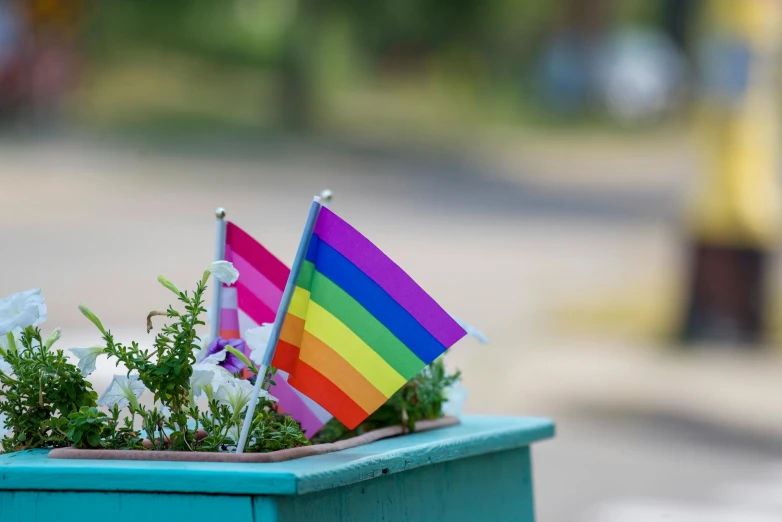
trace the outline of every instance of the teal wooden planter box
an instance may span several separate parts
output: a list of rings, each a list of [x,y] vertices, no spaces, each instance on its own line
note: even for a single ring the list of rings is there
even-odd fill
[[[502,417],[465,416],[457,426],[392,438],[347,450],[278,463],[210,463],[47,459],[47,451],[35,450],[0,455],[0,522],[136,522],[223,521],[286,522],[451,521],[484,520],[525,522],[534,520],[533,489],[530,444],[554,436],[554,424],[546,419]]]

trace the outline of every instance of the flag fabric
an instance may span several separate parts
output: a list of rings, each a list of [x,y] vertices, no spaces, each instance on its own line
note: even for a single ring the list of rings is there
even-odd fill
[[[227,222],[224,259],[232,263],[240,273],[239,278],[233,286],[223,285],[221,292],[219,336],[224,339],[239,339],[247,329],[274,322],[281,299],[290,271],[287,266],[278,259],[248,234],[232,222]],[[281,412],[285,412],[301,424],[302,428],[309,437],[313,436],[332,416],[312,400],[293,388],[287,383],[288,373],[279,370],[270,393],[279,399],[278,407]]]
[[[466,334],[465,330],[397,265],[372,243],[329,209],[322,207],[320,211],[282,328],[272,365],[287,372],[289,384],[319,404],[350,429],[355,428],[409,380]]]

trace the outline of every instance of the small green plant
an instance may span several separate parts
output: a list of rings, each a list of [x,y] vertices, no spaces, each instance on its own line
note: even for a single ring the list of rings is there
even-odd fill
[[[55,330],[46,341],[42,339],[40,328],[32,325],[23,326],[25,318],[18,314],[18,321],[11,330],[2,335],[3,341],[0,345],[0,413],[7,432],[1,443],[3,451],[8,452],[34,448],[50,448],[68,446],[68,416],[84,407],[92,407],[96,405],[97,394],[93,391],[91,384],[84,379],[78,368],[68,361],[62,350],[54,350],[53,345],[59,338],[59,330]],[[24,294],[17,294],[0,301],[0,306],[9,300],[17,299]],[[41,297],[39,306],[43,306]],[[41,315],[45,318],[45,311]]]
[[[170,320],[156,336],[152,350],[141,349],[136,342],[126,345],[118,342],[95,314],[83,305],[79,309],[101,332],[106,347],[97,351],[129,369],[127,375],[117,375],[98,401],[98,405],[111,408],[112,416],[105,419],[107,430],[102,433],[102,447],[119,449],[147,448],[153,450],[196,451],[230,451],[235,449],[253,389],[253,384],[234,375],[240,367],[223,363],[228,356],[257,375],[258,369],[244,354],[221,339],[214,340],[205,351],[195,329],[204,323],[199,317],[204,312],[203,297],[209,277],[213,275],[221,282],[232,284],[239,275],[230,263],[222,261],[210,265],[192,293],[188,293],[161,276],[159,282],[174,293],[183,305],[183,312],[169,306],[166,312],[152,312],[147,316],[148,330],[152,330],[152,317],[164,316]],[[288,417],[274,412],[275,400],[267,391],[273,382],[273,371],[268,371],[264,378],[263,392],[254,410],[247,451],[271,451],[309,444],[298,424]],[[137,399],[147,390],[152,393],[156,405],[151,408],[141,405]],[[94,367],[95,350],[83,350],[83,358],[93,358],[82,366]],[[205,355],[219,345],[222,349],[218,354]],[[129,414],[122,420],[119,412],[126,409]],[[71,428],[83,417],[75,416]],[[77,445],[82,440],[70,439]]]
[[[420,420],[435,419],[443,416],[442,408],[445,401],[447,388],[459,380],[461,376],[459,371],[452,374],[447,373],[442,356],[427,366],[415,377],[388,399],[385,403],[354,430],[350,430],[336,419],[331,419],[318,433],[313,441],[319,443],[325,443],[348,439],[384,427],[404,424],[410,431],[414,431],[416,422]]]
[[[75,447],[91,449],[102,447],[102,442],[103,438],[109,436],[113,430],[109,425],[109,418],[105,413],[101,412],[95,407],[82,406],[78,412],[71,413],[68,417],[68,425],[69,429],[67,435],[69,439]]]

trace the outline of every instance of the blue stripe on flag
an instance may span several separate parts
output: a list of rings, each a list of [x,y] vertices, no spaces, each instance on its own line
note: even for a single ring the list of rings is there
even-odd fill
[[[320,238],[317,234],[313,234],[309,246],[306,259],[315,265],[315,269],[340,287],[351,296],[424,362],[429,364],[447,349],[406,310],[383,290],[380,286],[351,262]]]

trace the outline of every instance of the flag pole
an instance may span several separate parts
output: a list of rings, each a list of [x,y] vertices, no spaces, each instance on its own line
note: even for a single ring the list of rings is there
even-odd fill
[[[224,208],[220,207],[215,210],[216,223],[215,262],[224,260],[225,253],[226,231],[226,224],[225,220],[226,212]],[[213,293],[213,300],[210,321],[210,342],[218,337],[219,333],[221,305],[222,285],[218,280],[213,280],[216,282]]]
[[[245,417],[237,447],[237,453],[243,453],[247,442],[249,431],[258,399],[263,383],[267,367],[271,364],[278,341],[283,323],[288,311],[300,272],[321,207],[321,196],[314,196],[298,249],[286,285],[269,338],[262,363],[259,365],[251,399]]]

